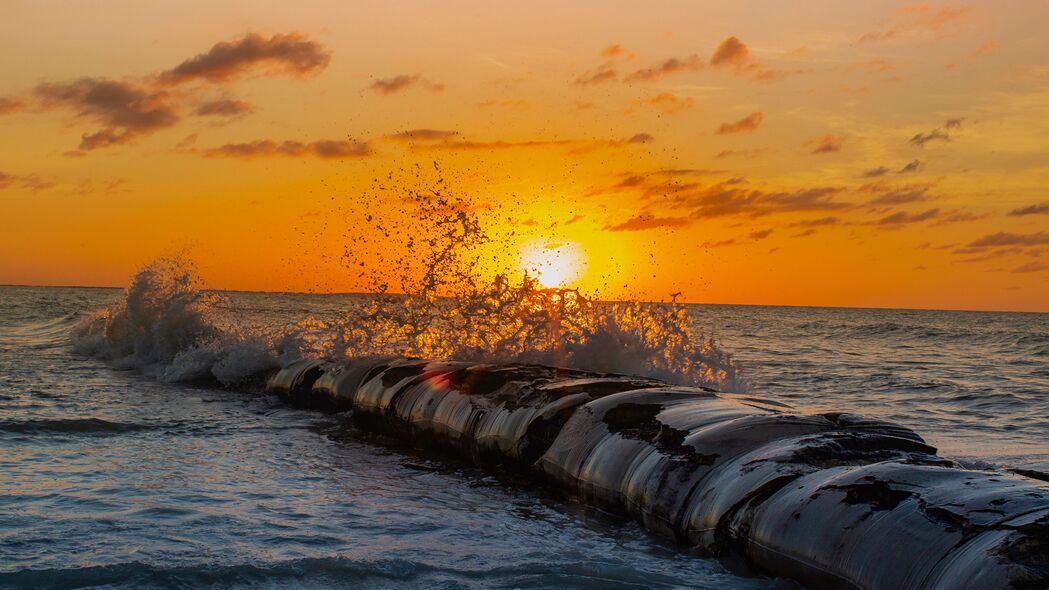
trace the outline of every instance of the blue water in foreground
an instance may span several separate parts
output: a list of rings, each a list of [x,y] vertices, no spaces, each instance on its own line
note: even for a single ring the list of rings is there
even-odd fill
[[[772,588],[778,581],[735,575],[718,562],[694,556],[650,537],[633,524],[545,494],[528,482],[498,481],[465,465],[436,461],[355,432],[342,418],[286,409],[270,399],[160,382],[133,371],[119,371],[71,353],[68,332],[78,315],[120,297],[117,290],[0,287],[0,587],[408,587]],[[753,392],[808,409],[846,410],[894,420],[915,428],[945,455],[970,464],[1049,470],[1049,319],[1048,315],[728,306],[694,306],[695,320],[739,360]],[[347,303],[339,297],[233,293],[238,312],[264,325],[331,313]]]

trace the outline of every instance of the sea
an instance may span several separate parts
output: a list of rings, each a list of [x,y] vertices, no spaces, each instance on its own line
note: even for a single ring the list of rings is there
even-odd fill
[[[231,359],[281,364],[318,346],[246,355],[243,343],[282,326],[309,326],[313,334],[345,323],[344,309],[361,309],[367,296],[263,293],[210,293],[208,304],[240,327],[237,352],[186,353],[181,339],[151,339],[146,356],[139,342],[99,349],[100,337],[111,344],[119,326],[191,323],[200,334],[199,316],[160,314],[156,297],[131,305],[131,289],[0,287],[0,588],[729,588],[789,588],[789,584],[721,563],[649,536],[636,524],[546,492],[533,482],[497,477],[473,467],[355,430],[346,417],[287,408],[275,400],[195,378],[202,370],[229,377]],[[787,403],[803,411],[846,411],[894,421],[912,427],[944,455],[969,466],[1049,471],[1049,314],[717,305],[686,305],[676,308],[677,326],[703,334],[704,353],[693,347],[673,365],[623,361],[628,372],[670,373],[685,381],[707,373],[715,384]],[[718,359],[713,372],[670,370],[709,358]],[[630,317],[645,317],[644,303]],[[123,309],[125,324],[111,321]]]

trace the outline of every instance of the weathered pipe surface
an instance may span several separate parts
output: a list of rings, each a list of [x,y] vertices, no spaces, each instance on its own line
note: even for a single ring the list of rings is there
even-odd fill
[[[811,587],[868,589],[1049,588],[1049,484],[1016,474],[964,469],[941,457],[909,428],[848,414],[803,414],[775,401],[666,384],[655,380],[528,365],[493,365],[386,358],[337,365],[303,360],[272,376],[266,389],[294,406],[332,412],[350,411],[359,425],[429,446],[441,447],[476,461],[500,463],[540,474],[559,488],[597,506],[636,518],[650,531],[711,555],[744,559],[761,570]]]

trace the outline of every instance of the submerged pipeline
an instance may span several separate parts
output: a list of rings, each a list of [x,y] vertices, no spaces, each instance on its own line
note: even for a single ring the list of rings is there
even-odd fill
[[[481,364],[396,357],[335,363],[305,359],[280,370],[255,386],[297,407],[332,412],[348,412],[357,425],[492,466],[522,470],[539,476],[556,488],[593,505],[637,519],[647,530],[699,552],[746,563],[765,573],[817,588],[891,589],[1049,588],[1049,485],[1030,474],[966,469],[941,456],[910,428],[844,413],[803,414],[777,401],[697,387],[674,386],[658,380],[528,364]]]

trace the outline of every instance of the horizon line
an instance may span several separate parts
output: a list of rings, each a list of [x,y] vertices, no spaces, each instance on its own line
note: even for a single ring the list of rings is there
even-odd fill
[[[685,305],[728,306],[761,307],[803,308],[858,310],[905,311],[993,313],[1036,314],[1043,315],[1049,314],[1049,310],[1018,310],[955,308],[890,307],[834,305],[791,304],[739,303],[697,302],[680,302]],[[207,288],[204,291],[231,293],[292,295],[334,296],[361,295],[379,295],[375,292],[344,291],[340,292],[280,291]],[[9,287],[35,288],[123,290],[127,287],[102,285],[54,285],[32,284],[0,283],[0,288]],[[668,301],[648,300],[604,299],[595,299],[596,302],[613,303],[628,301],[636,301],[642,303],[672,303]],[[389,293],[393,295],[405,295],[405,293]]]

